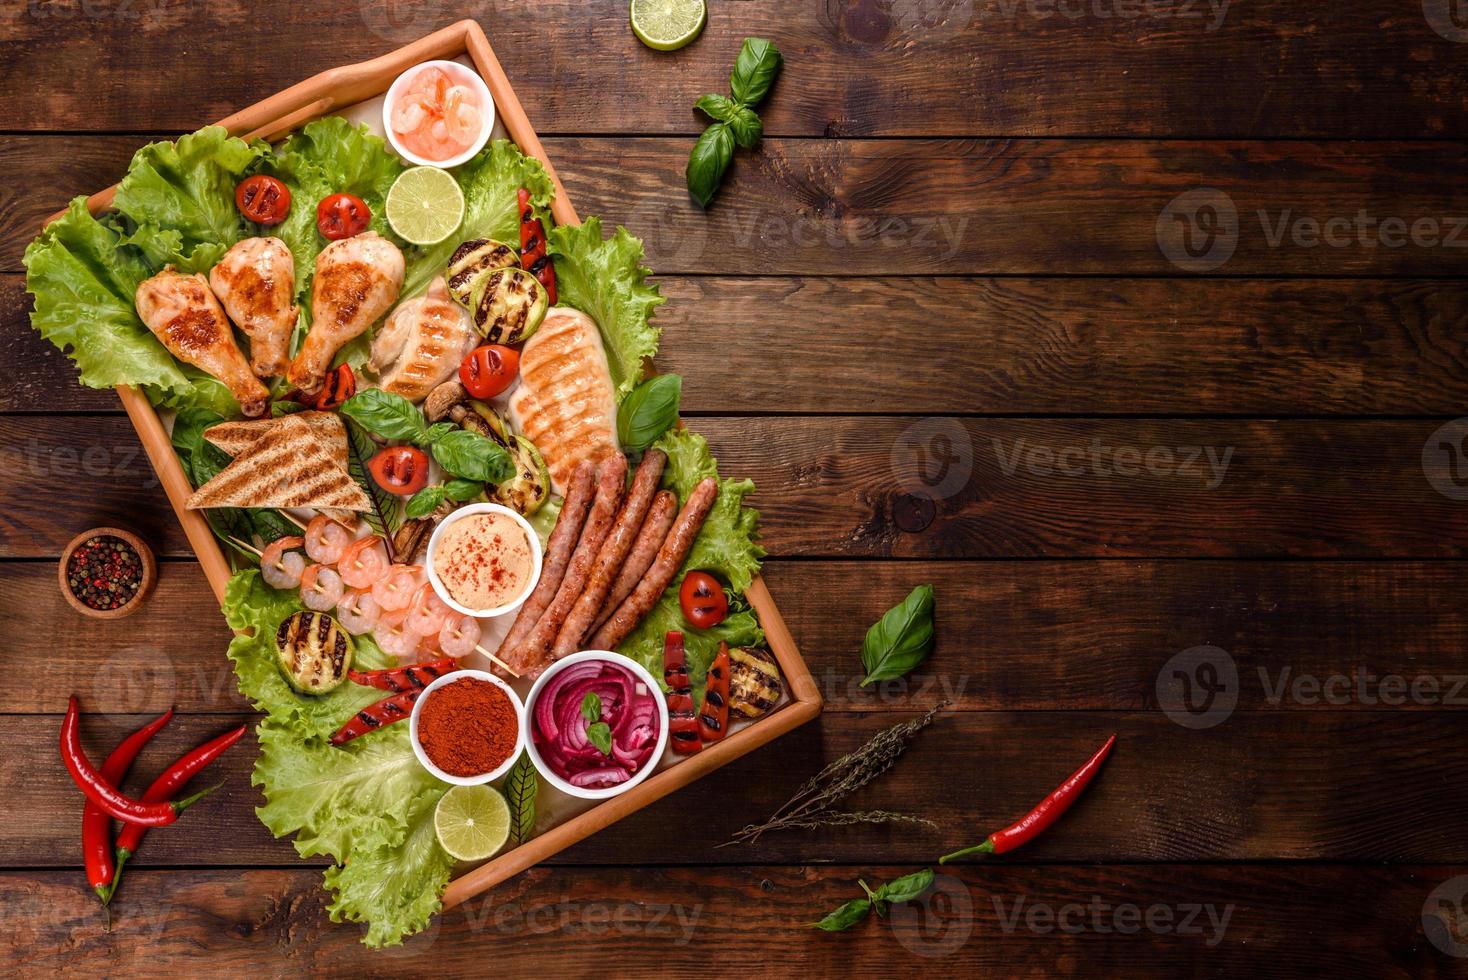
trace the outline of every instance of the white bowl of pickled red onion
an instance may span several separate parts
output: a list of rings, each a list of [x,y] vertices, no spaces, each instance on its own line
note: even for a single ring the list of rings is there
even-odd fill
[[[487,85],[472,68],[453,61],[435,60],[419,64],[402,73],[388,89],[383,106],[383,122],[387,138],[395,151],[406,160],[417,165],[450,168],[468,161],[488,142],[495,120],[495,106]]]

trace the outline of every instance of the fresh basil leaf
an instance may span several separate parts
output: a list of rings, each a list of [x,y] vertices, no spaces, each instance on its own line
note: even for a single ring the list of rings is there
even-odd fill
[[[730,88],[735,100],[749,107],[754,107],[765,98],[783,64],[783,57],[769,40],[756,37],[745,38],[730,79]]]
[[[428,427],[424,432],[422,442],[430,445],[438,441],[450,432],[455,431],[460,427],[448,422],[438,422]]]
[[[926,660],[932,651],[934,643],[934,593],[932,585],[924,585],[916,588],[900,603],[887,611],[866,633],[860,657],[867,674],[861,683],[863,687],[872,682],[902,677]]]
[[[485,483],[498,484],[511,478],[515,472],[514,462],[504,448],[477,432],[459,429],[444,434],[431,444],[431,451],[434,458],[444,470],[456,476]]]
[[[929,868],[881,885],[876,894],[878,900],[890,903],[899,903],[910,902],[921,896],[933,884],[934,872]]]
[[[425,517],[433,512],[446,499],[447,495],[444,485],[429,485],[413,495],[407,502],[404,512],[405,517],[412,519]]]
[[[611,729],[607,723],[599,721],[588,726],[586,735],[589,741],[606,756],[610,756],[612,752],[611,737]]]
[[[700,206],[706,208],[715,195],[732,160],[734,149],[734,138],[728,126],[723,123],[714,123],[709,126],[698,140],[691,154],[686,171],[686,181],[690,193]]]
[[[869,899],[862,898],[850,901],[840,906],[818,921],[810,924],[811,927],[830,932],[844,931],[864,919],[873,906]]]
[[[602,710],[601,700],[595,692],[588,691],[584,697],[580,707],[581,716],[590,724],[600,721]]]
[[[715,94],[705,94],[695,104],[695,108],[703,112],[716,122],[730,123],[737,113],[740,106],[729,98]]]
[[[511,842],[516,845],[523,844],[534,836],[536,817],[536,800],[539,784],[537,773],[528,753],[523,753],[511,769],[506,779],[504,790],[511,812]]]
[[[619,406],[617,424],[618,438],[624,450],[641,451],[647,448],[677,422],[681,396],[681,377],[675,373],[656,376],[640,384],[627,395]]]
[[[427,429],[423,416],[418,408],[401,396],[376,388],[360,391],[341,406],[340,412],[356,421],[369,431],[388,439],[420,443],[426,440]]]
[[[447,499],[457,502],[469,501],[483,493],[483,485],[477,481],[459,478],[447,480],[443,485]]]
[[[736,107],[733,117],[725,121],[729,126],[734,138],[738,145],[747,149],[755,149],[762,139],[763,127],[760,117],[750,108],[741,105]]]

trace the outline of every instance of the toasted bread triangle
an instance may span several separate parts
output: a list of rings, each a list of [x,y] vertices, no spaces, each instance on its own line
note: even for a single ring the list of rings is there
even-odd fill
[[[318,437],[315,424],[298,416],[286,416],[273,421],[233,462],[192,495],[186,505],[190,510],[216,507],[331,508],[355,511],[369,510],[372,504],[362,489],[351,477],[345,465],[345,432],[340,432],[340,455]]]
[[[329,449],[344,469],[348,467],[346,435],[344,424],[338,414],[322,411],[306,411],[278,418],[223,422],[204,431],[204,438],[232,457],[237,457],[248,450],[262,435],[275,428],[286,418],[294,418],[306,422],[320,441]]]

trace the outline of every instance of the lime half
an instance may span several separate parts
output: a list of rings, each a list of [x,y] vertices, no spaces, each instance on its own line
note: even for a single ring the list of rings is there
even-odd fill
[[[706,22],[707,14],[705,0],[630,0],[630,21],[633,32],[642,43],[655,50],[672,51],[691,43],[701,32]]]
[[[394,232],[410,243],[424,245],[436,244],[446,239],[457,230],[463,219],[465,204],[463,194],[457,182],[447,171],[436,167],[420,166],[405,170],[396,180],[387,194],[385,211],[387,220]]]
[[[510,830],[510,811],[504,797],[495,789],[487,785],[455,786],[443,796],[436,807],[434,821],[438,841],[451,856],[461,861],[482,861],[496,854],[507,841]]]

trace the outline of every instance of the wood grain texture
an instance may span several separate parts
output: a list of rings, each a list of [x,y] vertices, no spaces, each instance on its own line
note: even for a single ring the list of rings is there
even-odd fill
[[[1287,712],[1240,711],[1203,732],[1182,727],[1160,712],[1005,711],[949,713],[920,735],[894,769],[850,798],[853,807],[903,811],[935,821],[935,829],[861,826],[767,834],[754,845],[718,848],[733,832],[774,812],[808,776],[895,721],[890,712],[831,714],[733,763],[711,777],[637,812],[552,859],[563,864],[865,862],[875,853],[891,861],[927,863],[1016,819],[1058,784],[1114,731],[1118,745],[1095,786],[1045,837],[1007,859],[1016,862],[1156,862],[1282,860],[1468,862],[1460,817],[1468,801],[1468,764],[1459,748],[1468,732],[1468,712],[1356,711],[1322,710]],[[0,731],[12,759],[0,774],[0,794],[26,816],[0,842],[0,867],[74,865],[81,798],[53,754],[59,716],[0,716]],[[209,771],[225,787],[175,827],[151,835],[136,860],[145,865],[293,864],[294,853],[285,841],[272,841],[252,810],[264,800],[249,783],[254,743],[242,742]],[[186,748],[249,717],[185,716],[173,724],[134,766],[138,783]],[[82,726],[93,759],[147,716],[87,715]],[[698,828],[670,849],[669,826]]]
[[[828,712],[882,711],[905,715],[946,697],[959,710],[1147,710],[1157,706],[1156,682],[1173,656],[1202,644],[1222,648],[1236,664],[1240,710],[1462,711],[1468,704],[1468,675],[1459,652],[1468,646],[1468,620],[1461,607],[1468,571],[1458,562],[1411,563],[1192,561],[1100,562],[971,562],[777,561],[764,573],[814,675]],[[0,713],[63,712],[69,692],[84,696],[91,711],[118,713],[161,711],[170,704],[188,713],[236,713],[247,709],[224,654],[230,636],[197,567],[187,562],[166,563],[157,592],[122,632],[70,613],[57,589],[51,564],[39,562],[7,565],[0,617],[11,626],[6,665],[20,676],[47,676],[48,682],[11,689]],[[924,581],[937,585],[938,642],[931,659],[905,679],[863,687],[858,651],[866,628],[884,609]],[[1330,682],[1330,694],[1311,685]]]
[[[755,480],[765,546],[779,557],[1214,557],[1445,558],[1468,554],[1468,529],[1461,520],[1461,503],[1435,488],[1459,492],[1440,452],[1430,473],[1423,466],[1423,447],[1456,437],[1440,419],[1398,421],[866,418],[719,417],[696,420],[726,473]],[[187,556],[183,539],[125,419],[114,417],[11,416],[0,419],[0,497],[12,503],[0,516],[0,556],[54,557],[78,529],[119,520],[138,528],[162,555]]]
[[[646,240],[649,267],[665,274],[895,275],[1140,275],[1457,276],[1468,272],[1468,189],[1440,175],[1468,169],[1468,147],[1461,143],[1072,140],[850,140],[768,139],[758,154],[739,157],[713,209],[702,213],[689,199],[683,174],[693,138],[561,138],[543,140],[580,212],[624,225]],[[0,271],[14,271],[38,221],[74,194],[96,191],[117,180],[142,137],[33,137],[10,140],[11,194],[23,199],[0,230]],[[1225,195],[1237,218],[1235,248],[1221,264],[1204,268],[1171,261],[1159,245],[1159,216],[1182,195],[1209,189]],[[1190,203],[1181,224],[1169,215],[1164,230],[1192,229],[1194,246],[1208,242]],[[54,188],[49,194],[17,191],[38,186]],[[1186,255],[1167,237],[1173,255]]]
[[[1453,415],[1459,413],[1468,376],[1468,343],[1459,327],[1468,317],[1468,284],[1455,281],[1277,281],[1158,279],[1085,280],[952,278],[674,277],[659,279],[666,302],[656,317],[664,332],[658,367],[684,376],[683,409],[693,413],[794,413],[1303,414]],[[30,303],[19,274],[0,275],[0,412],[115,411],[115,395],[78,386],[74,365],[29,328]],[[912,357],[897,366],[879,351],[910,348]],[[822,327],[833,315],[850,328],[837,331]],[[1173,366],[1189,366],[1184,380]]]
[[[14,52],[0,71],[0,86],[16,91],[38,78],[87,79],[86,92],[64,85],[35,99],[11,99],[0,114],[3,129],[190,130],[328,67],[382,53],[465,15],[478,19],[541,133],[696,133],[705,122],[690,107],[706,91],[722,92],[743,36],[772,38],[788,59],[784,78],[760,111],[771,135],[1072,135],[1385,137],[1461,133],[1468,122],[1464,99],[1465,66],[1454,45],[1431,28],[1420,4],[1352,0],[1303,6],[1283,0],[1248,3],[1064,4],[979,0],[828,0],[798,4],[768,0],[711,5],[708,26],[696,44],[670,55],[647,50],[627,30],[625,0],[499,0],[450,9],[430,0],[406,0],[387,6],[332,0],[312,5],[226,0],[205,5],[34,0],[7,13],[3,28]],[[268,61],[237,38],[253,15],[275,24]],[[1219,98],[1219,80],[1239,75],[1251,82],[1233,98]],[[110,45],[124,32],[129,38],[128,64],[109,57]],[[129,64],[168,64],[168,74],[130,71]],[[179,37],[189,38],[188,57],[177,57]],[[344,33],[361,47],[343,52]]]

